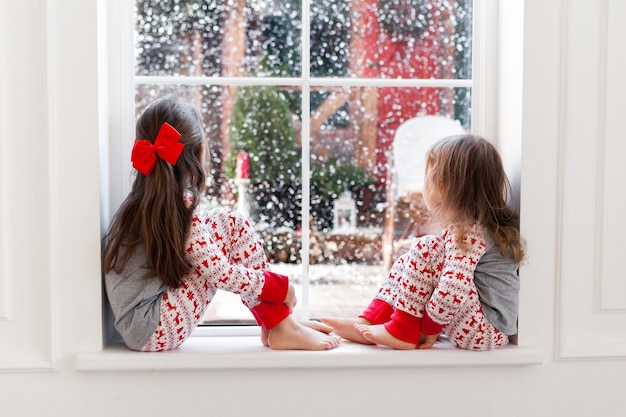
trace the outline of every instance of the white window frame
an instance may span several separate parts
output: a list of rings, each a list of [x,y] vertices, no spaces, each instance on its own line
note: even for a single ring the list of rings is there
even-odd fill
[[[276,367],[311,367],[414,366],[505,365],[537,364],[543,361],[541,351],[531,346],[510,346],[478,356],[471,352],[455,350],[444,353],[428,352],[401,358],[388,350],[357,345],[341,346],[341,354],[320,356],[303,352],[268,352],[255,337],[247,337],[240,330],[222,329],[217,338],[192,337],[180,349],[155,356],[132,352],[120,346],[107,347],[101,352],[79,354],[75,357],[77,369],[84,370],[205,369]],[[102,232],[107,226],[111,217],[130,188],[132,176],[127,154],[134,139],[135,81],[148,81],[142,77],[134,77],[134,44],[123,39],[133,39],[134,31],[133,0],[110,0],[98,2],[100,20],[99,53],[100,57],[101,181],[101,208]],[[496,36],[498,15],[496,7],[484,0],[474,0],[473,80],[440,80],[369,80],[309,78],[307,64],[301,78],[203,78],[193,79],[197,84],[244,84],[300,85],[303,92],[303,132],[308,132],[309,114],[309,91],[312,86],[387,86],[472,87],[472,132],[487,137],[496,137],[499,127],[496,120],[497,84],[490,88],[498,69]],[[303,170],[309,170],[308,138],[303,138]],[[308,202],[308,177],[304,175],[303,199]],[[303,20],[308,19],[308,1],[303,0]],[[303,50],[308,50],[308,32],[303,30]],[[303,281],[308,268],[306,251],[303,255]],[[303,241],[308,238],[308,230],[303,230]],[[168,83],[173,80],[164,78],[158,82]],[[303,54],[304,65],[308,57],[308,52]],[[177,359],[172,361],[166,360],[164,355]],[[309,289],[303,284],[304,297]],[[149,77],[151,83],[159,78]],[[200,351],[210,355],[197,355]]]

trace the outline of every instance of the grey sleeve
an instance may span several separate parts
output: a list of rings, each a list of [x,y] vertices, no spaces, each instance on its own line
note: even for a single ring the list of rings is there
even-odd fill
[[[158,326],[160,313],[160,299],[167,288],[158,277],[150,277],[146,278],[145,257],[142,250],[137,250],[121,274],[111,271],[105,275],[105,286],[108,300],[112,310],[115,322],[115,328],[121,336],[124,342],[130,349],[139,350],[145,345]]]
[[[475,270],[474,281],[483,309],[484,315],[490,323],[504,334],[512,335],[517,333],[517,325],[519,306],[519,291],[520,287],[518,271],[518,265],[511,260],[501,255],[498,249],[492,243],[488,241],[487,251],[479,261]]]

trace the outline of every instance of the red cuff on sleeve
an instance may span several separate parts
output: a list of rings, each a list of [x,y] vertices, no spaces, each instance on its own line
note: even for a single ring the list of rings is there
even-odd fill
[[[386,322],[384,325],[385,329],[393,336],[403,341],[417,345],[420,337],[420,333],[421,319],[415,316],[413,316],[403,311],[395,309],[390,321]]]
[[[287,276],[268,271],[263,271],[265,283],[259,296],[259,300],[277,304],[280,303],[284,303],[289,287],[289,280]]]
[[[442,330],[444,326],[435,322],[429,315],[426,310],[424,316],[422,319],[421,332],[426,335],[432,335],[439,334]]]
[[[290,311],[284,303],[276,304],[265,302],[261,302],[260,304],[250,310],[254,316],[258,324],[262,326],[265,330],[270,330],[283,320],[290,315]]]
[[[381,324],[386,322],[390,319],[393,312],[393,309],[391,305],[381,300],[377,299],[373,299],[372,301],[361,314],[359,317],[365,318],[373,324]]]

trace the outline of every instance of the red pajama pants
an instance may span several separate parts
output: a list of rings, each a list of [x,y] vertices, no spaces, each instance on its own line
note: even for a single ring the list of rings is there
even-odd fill
[[[233,292],[239,293],[243,284],[233,280],[229,283],[220,283],[220,274],[217,272],[199,275],[192,270],[179,288],[168,288],[162,297],[160,305],[160,321],[156,330],[141,351],[160,351],[173,349],[179,346],[190,334],[198,324],[218,288]],[[254,230],[247,220],[231,210],[220,208],[211,211],[206,218],[211,227],[193,233],[193,226],[187,244],[191,253],[197,245],[214,244],[231,263],[242,265],[255,270],[267,270],[268,264],[262,246]],[[260,304],[258,299],[241,294],[243,303],[251,309]],[[210,233],[205,240],[197,238],[205,233]]]
[[[384,324],[386,329],[395,337],[405,341],[418,344],[420,334],[437,334],[440,327],[452,342],[458,347],[471,350],[488,350],[508,344],[508,337],[499,331],[485,318],[473,279],[473,272],[480,258],[484,254],[485,244],[480,225],[474,225],[463,239],[472,246],[468,252],[461,251],[450,231],[445,231],[443,237],[435,236],[425,236],[416,240],[408,252],[399,258],[392,267],[374,299],[361,316],[367,319],[374,324]]]

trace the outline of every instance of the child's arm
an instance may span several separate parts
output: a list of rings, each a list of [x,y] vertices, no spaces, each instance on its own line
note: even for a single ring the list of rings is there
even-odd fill
[[[235,228],[237,217],[227,217],[235,224],[221,225],[223,230],[219,233],[210,229],[209,223],[214,226],[218,224],[194,215],[189,236],[187,240],[187,248],[185,256],[197,279],[204,280],[204,286],[212,286],[232,293],[239,294],[243,303],[248,307],[258,323],[268,331],[284,320],[291,313],[295,300],[295,291],[290,291],[291,287],[287,276],[282,275],[263,269],[267,266],[263,258],[263,262],[250,262],[244,250],[239,253],[241,248],[233,246],[232,236],[237,235],[236,242],[251,249],[262,250],[253,239],[253,233],[245,234]],[[221,239],[220,246],[212,239]]]
[[[288,277],[267,270],[260,270],[247,267],[242,263],[230,261],[228,257],[224,254],[211,238],[212,234],[204,219],[194,217],[187,243],[186,257],[193,272],[198,278],[202,277],[215,287],[229,292],[241,295],[244,300],[256,299],[273,303],[284,303],[287,297],[289,286]]]
[[[468,251],[463,251],[460,244],[456,240],[453,230],[448,229],[443,232],[445,255],[445,259],[440,279],[427,305],[424,317],[421,326],[421,332],[425,335],[437,335],[445,325],[451,322],[454,316],[464,304],[468,297],[477,297],[476,291],[471,291],[474,271],[479,260],[485,252],[486,244],[481,225],[476,223],[470,227],[463,240],[469,247]]]

